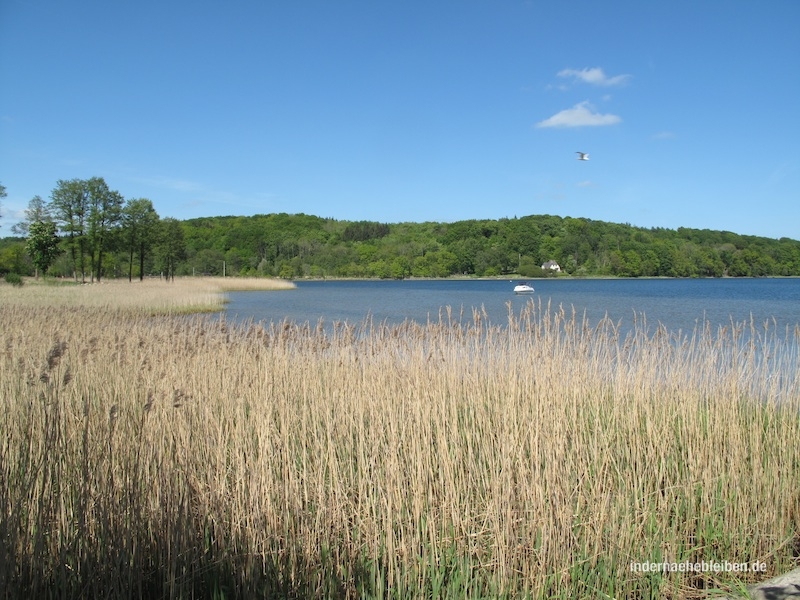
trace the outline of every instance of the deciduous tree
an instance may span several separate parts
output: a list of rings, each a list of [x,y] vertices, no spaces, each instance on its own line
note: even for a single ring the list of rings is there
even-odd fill
[[[28,238],[25,249],[28,254],[31,258],[34,265],[36,278],[38,278],[40,271],[43,276],[47,270],[60,253],[59,240],[55,223],[51,221],[36,221],[30,224]]]
[[[77,282],[79,272],[83,283],[85,280],[85,257],[87,249],[86,228],[86,221],[88,213],[88,190],[85,181],[78,179],[59,180],[51,193],[51,209],[59,229],[66,234],[66,244],[72,260],[73,272]]]
[[[150,200],[142,198],[128,201],[122,211],[122,226],[124,234],[124,238],[129,254],[129,281],[132,280],[133,263],[134,253],[138,253],[139,263],[139,279],[143,280],[145,269],[145,257],[150,253],[153,246],[156,242],[156,237],[159,217]]]
[[[173,218],[166,218],[161,221],[160,232],[160,240],[157,251],[157,256],[160,262],[165,276],[167,280],[174,280],[176,269],[179,262],[185,259],[186,253],[183,230],[180,222]]]
[[[22,221],[12,226],[12,232],[23,237],[27,237],[29,233],[29,229],[32,224],[39,221],[44,222],[51,222],[52,218],[49,207],[41,197],[37,195],[28,202],[28,207],[25,211],[25,216]]]
[[[91,254],[92,274],[92,280],[96,277],[99,282],[102,275],[102,266],[104,253],[110,249],[111,233],[120,224],[124,199],[120,193],[114,190],[110,190],[103,178],[94,177],[86,181],[86,188],[88,192],[88,204],[89,210],[87,235]]]

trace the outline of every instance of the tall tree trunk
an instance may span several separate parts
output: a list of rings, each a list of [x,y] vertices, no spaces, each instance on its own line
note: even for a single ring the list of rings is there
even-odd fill
[[[139,252],[140,268],[140,281],[143,281],[144,271],[145,249],[145,245],[143,241],[140,246]]]
[[[81,275],[81,283],[85,283],[85,248],[84,241],[81,239],[79,242],[80,271]]]
[[[102,233],[98,235],[97,244],[97,250],[96,259],[94,264],[96,277],[97,282],[99,283],[101,279],[102,262],[103,252],[103,238]],[[92,252],[93,258],[95,257],[94,251]]]
[[[72,235],[70,235],[70,253],[72,261],[74,278],[76,283],[78,282],[77,258],[75,248],[75,243]]]
[[[100,282],[101,278],[102,266],[102,261],[103,253],[101,248],[98,252],[97,267],[97,282]]]

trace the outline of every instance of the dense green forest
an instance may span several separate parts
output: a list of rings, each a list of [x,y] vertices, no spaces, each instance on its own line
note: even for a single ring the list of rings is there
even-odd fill
[[[0,271],[31,275],[42,262],[30,233],[33,222],[54,222],[61,250],[44,269],[51,275],[76,278],[137,277],[152,275],[258,275],[288,278],[313,277],[357,277],[380,278],[517,275],[527,277],[562,275],[640,277],[800,276],[800,241],[784,238],[778,240],[715,230],[644,228],[579,218],[539,215],[497,219],[412,223],[351,222],[301,214],[278,214],[198,218],[183,221],[159,218],[151,202],[145,199],[124,200],[117,192],[109,191],[100,177],[89,180],[59,181],[49,203],[37,198],[31,201],[25,222],[14,228],[18,236],[0,239]],[[560,274],[541,266],[551,260],[560,265]]]

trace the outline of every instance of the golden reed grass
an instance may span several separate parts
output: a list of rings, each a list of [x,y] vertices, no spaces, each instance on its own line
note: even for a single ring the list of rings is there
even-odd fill
[[[26,279],[22,288],[15,288],[9,285],[0,285],[0,304],[10,304],[42,307],[63,306],[123,309],[154,314],[173,314],[220,311],[224,306],[225,300],[224,293],[230,291],[269,291],[295,289],[296,285],[289,281],[261,278],[186,277],[168,281],[160,279],[148,279],[141,281],[108,280],[98,283],[80,285],[72,282],[58,282],[52,279],[40,280]]]
[[[234,324],[208,317],[150,316],[107,307],[0,305],[0,470],[0,587],[13,597],[397,597],[668,598],[701,597],[790,568],[800,552],[800,373],[797,331],[777,333],[752,323],[714,332],[702,328],[683,339],[639,325],[627,336],[609,321],[591,325],[575,315],[530,303],[504,327],[488,327],[480,310],[463,320],[444,309],[439,321],[426,324]],[[631,562],[765,562],[767,573],[633,571]]]

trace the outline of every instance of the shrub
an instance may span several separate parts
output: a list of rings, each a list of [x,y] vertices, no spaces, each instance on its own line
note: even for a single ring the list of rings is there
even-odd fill
[[[23,284],[23,280],[21,276],[16,273],[10,272],[5,275],[5,281],[10,284],[16,287],[21,287]]]

